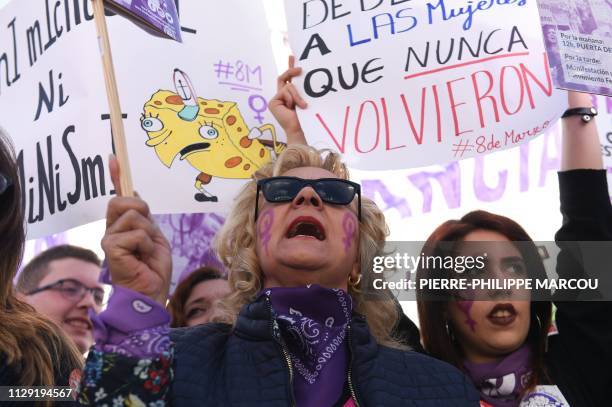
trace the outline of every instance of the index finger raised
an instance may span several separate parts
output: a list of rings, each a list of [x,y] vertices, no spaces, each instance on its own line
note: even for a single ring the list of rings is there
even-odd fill
[[[286,83],[291,82],[292,78],[300,75],[302,71],[302,68],[298,67],[292,67],[294,68],[290,68],[284,72],[278,77],[277,84],[277,90],[279,91],[284,87]]]

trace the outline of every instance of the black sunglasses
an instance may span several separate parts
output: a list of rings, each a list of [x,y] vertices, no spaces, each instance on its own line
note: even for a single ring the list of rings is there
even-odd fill
[[[12,180],[6,175],[0,172],[0,195],[4,194],[13,184]]]
[[[60,292],[64,298],[75,303],[81,301],[89,290],[92,294],[96,306],[100,306],[104,305],[104,290],[98,287],[92,288],[86,286],[74,279],[61,279],[56,282],[33,290],[27,293],[26,295],[31,295],[48,290],[55,290]]]
[[[277,177],[271,177],[257,181],[257,192],[255,210],[255,220],[257,220],[258,214],[258,209],[259,191],[263,192],[264,199],[271,203],[292,202],[302,189],[307,186],[312,187],[321,199],[324,202],[336,205],[346,205],[350,204],[357,194],[358,200],[358,218],[361,222],[361,193],[359,184],[344,179],[332,178],[310,179],[303,179],[295,177],[281,176]]]

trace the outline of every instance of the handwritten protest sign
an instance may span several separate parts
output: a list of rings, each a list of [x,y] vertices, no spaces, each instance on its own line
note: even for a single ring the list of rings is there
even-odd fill
[[[345,154],[350,166],[365,169],[388,169],[412,167],[471,157],[519,145],[546,131],[566,107],[565,96],[553,87],[541,33],[535,0],[486,1],[482,2],[433,0],[365,0],[353,1],[327,0],[285,1],[291,47],[305,73],[295,82],[308,101],[310,107],[299,114],[310,144],[334,148]]]
[[[612,95],[612,3],[605,0],[539,0],[541,23],[554,82],[557,87],[605,95]]]
[[[277,137],[278,129],[267,107],[267,101],[275,91],[277,75],[262,7],[259,1],[234,0],[221,2],[180,2],[183,44],[151,36],[122,17],[109,17],[108,22],[134,186],[155,213],[224,212],[228,210],[236,193],[256,169],[282,149]],[[109,114],[98,50],[91,3],[84,0],[59,2],[12,2],[0,10],[0,107],[0,125],[8,131],[18,153],[29,238],[41,237],[104,217],[107,201],[114,193],[107,170],[107,158],[113,150],[110,131]]]
[[[143,28],[154,35],[181,41],[180,30],[180,22],[175,3],[170,0],[150,0],[146,2],[142,0],[92,0],[94,16],[100,49],[110,113],[111,128],[115,152],[121,171],[119,175],[120,190],[124,196],[133,197],[134,193],[130,164],[127,151],[127,146],[123,122],[121,105],[118,92],[112,53],[106,20],[106,14],[105,5]]]
[[[559,196],[557,174],[561,164],[561,126],[558,120],[548,131],[531,142],[521,144],[518,148],[505,150],[464,160],[412,169],[379,171],[351,170],[351,178],[361,184],[362,194],[373,199],[384,213],[391,232],[389,241],[419,241],[425,239],[443,220],[460,218],[470,211],[480,209],[510,217],[526,227],[533,239],[551,240],[562,220],[558,210]]]

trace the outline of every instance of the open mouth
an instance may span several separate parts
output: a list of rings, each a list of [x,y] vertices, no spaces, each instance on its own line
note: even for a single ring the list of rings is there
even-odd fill
[[[494,324],[499,325],[508,325],[512,323],[516,319],[517,313],[513,305],[508,303],[506,304],[497,304],[491,311],[486,317]]]
[[[195,143],[188,146],[182,149],[179,153],[181,157],[181,160],[185,159],[188,155],[198,151],[206,150],[210,147],[210,143],[203,142],[201,143]]]
[[[303,216],[295,219],[290,225],[285,236],[289,239],[296,237],[305,237],[314,238],[320,241],[326,240],[325,230],[322,224],[314,217]]]

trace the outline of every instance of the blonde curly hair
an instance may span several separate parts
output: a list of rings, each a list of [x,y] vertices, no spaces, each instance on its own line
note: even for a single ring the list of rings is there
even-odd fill
[[[293,145],[282,152],[277,159],[258,170],[254,175],[254,179],[246,185],[236,199],[233,208],[224,225],[218,234],[215,243],[218,255],[228,271],[231,294],[220,303],[221,314],[215,321],[234,324],[241,308],[253,300],[263,287],[263,275],[256,252],[256,228],[254,214],[257,180],[281,175],[294,168],[307,167],[317,167],[329,171],[342,179],[349,179],[348,170],[338,154],[325,150],[319,150],[303,145]],[[391,335],[399,316],[398,306],[388,291],[372,300],[366,301],[362,291],[349,284],[349,293],[353,300],[354,311],[365,316],[371,333],[378,343],[398,348],[403,347]],[[362,217],[359,230],[359,252],[362,275],[360,286],[371,284],[372,274],[363,268],[371,265],[374,257],[381,254],[389,231],[383,214],[373,201],[362,197]]]

